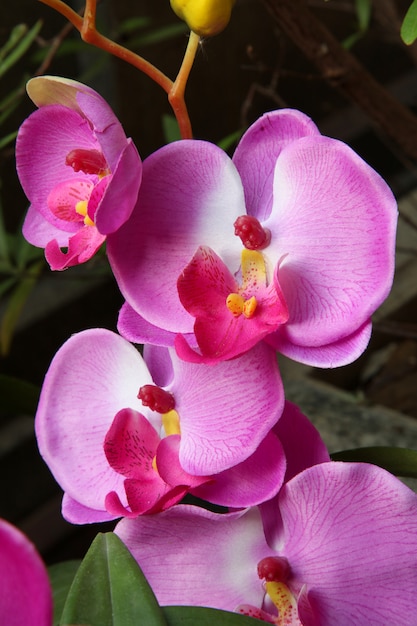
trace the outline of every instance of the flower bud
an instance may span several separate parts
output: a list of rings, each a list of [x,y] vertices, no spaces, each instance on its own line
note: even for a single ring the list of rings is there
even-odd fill
[[[200,36],[207,37],[215,35],[221,32],[227,25],[230,19],[231,13],[235,0],[170,0],[171,7],[178,16],[185,21],[191,30]]]

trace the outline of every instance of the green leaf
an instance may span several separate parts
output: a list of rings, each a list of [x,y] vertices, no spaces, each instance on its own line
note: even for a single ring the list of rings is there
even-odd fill
[[[244,132],[244,129],[240,129],[228,135],[219,141],[217,145],[222,149],[222,150],[227,151],[235,144],[239,141]]]
[[[0,322],[0,352],[3,356],[8,354],[13,334],[20,314],[26,302],[29,295],[36,283],[42,268],[44,267],[44,261],[32,264],[28,269],[27,273],[20,281],[8,299],[6,309]]]
[[[37,386],[29,382],[12,377],[0,374],[0,388],[1,406],[2,410],[9,412],[15,415],[20,414],[35,415],[39,398],[40,390]]]
[[[184,23],[179,23],[177,24],[170,24],[151,31],[138,36],[129,40],[126,45],[131,49],[143,46],[156,44],[175,38],[188,32],[188,26]]]
[[[180,606],[168,606],[162,608],[167,620],[168,626],[236,626],[260,626],[261,622],[259,620],[238,614],[209,608]]]
[[[27,33],[17,44],[7,57],[1,62],[0,67],[0,78],[24,55],[31,45],[37,36],[42,26],[42,20],[38,20],[35,24]]]
[[[341,451],[331,454],[333,461],[350,461],[371,463],[379,466],[387,470],[397,476],[417,478],[417,451],[411,449],[394,447],[379,446],[375,447],[366,447]]]
[[[152,20],[148,17],[140,17],[136,17],[128,18],[121,23],[118,27],[118,32],[123,35],[131,33],[135,31],[141,30],[150,26]]]
[[[166,143],[170,143],[181,139],[181,135],[179,129],[178,123],[174,116],[166,114],[162,116],[163,133]]]
[[[0,150],[2,149],[15,140],[18,131],[13,131],[0,139]]]
[[[0,50],[0,63],[7,55],[18,43],[27,32],[28,28],[26,24],[17,24],[12,30],[7,41]]]
[[[111,532],[97,535],[80,566],[70,589],[63,611],[60,626],[67,626],[81,624],[91,626],[167,626],[167,622],[152,591],[135,560],[121,541],[115,534]]]
[[[400,33],[402,39],[407,45],[411,45],[417,37],[417,0],[413,0],[405,16],[402,24]]]
[[[48,568],[48,572],[51,584],[53,595],[53,603],[54,609],[53,626],[59,626],[60,621],[68,593],[77,572],[81,563],[81,560],[71,560],[64,562],[58,563]]]
[[[355,0],[355,6],[358,22],[359,28],[362,33],[367,30],[370,22],[372,4],[371,6],[371,0]]]

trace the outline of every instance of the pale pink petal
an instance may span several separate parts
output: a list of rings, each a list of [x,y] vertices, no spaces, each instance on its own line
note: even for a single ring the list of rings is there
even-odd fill
[[[68,246],[69,233],[62,230],[53,225],[48,221],[31,205],[29,208],[24,221],[22,231],[25,238],[28,242],[35,246],[43,248],[52,240],[56,240],[58,247],[64,247]]]
[[[98,523],[115,520],[122,515],[119,514],[113,515],[104,509],[104,501],[102,510],[94,509],[84,506],[72,498],[66,493],[64,493],[62,501],[62,515],[65,520],[73,524],[83,524]]]
[[[227,507],[240,508],[257,505],[275,496],[282,485],[284,478],[286,466],[286,461],[283,448],[278,438],[271,431],[260,444],[253,454],[244,461],[212,477],[213,481],[198,487],[191,491],[194,495],[213,503]]]
[[[350,335],[330,344],[317,347],[298,345],[294,343],[288,338],[285,326],[268,336],[266,340],[269,344],[282,354],[298,362],[316,367],[329,368],[338,367],[349,364],[359,357],[364,352],[368,345],[372,329],[372,321],[368,321]]]
[[[275,167],[278,156],[286,145],[297,140],[302,137],[312,135],[318,135],[319,131],[310,118],[297,110],[283,109],[264,114],[246,131],[239,143],[233,156],[233,161],[237,168],[241,177],[245,192],[246,210],[249,215],[254,215],[260,220],[264,220],[270,215],[273,199],[273,180]]]
[[[135,348],[119,336],[107,330],[93,329],[73,335],[60,349],[55,356],[45,377],[35,422],[36,431],[40,452],[60,486],[74,500],[85,507],[104,511],[106,494],[110,491],[117,491],[121,498],[124,494],[123,477],[111,468],[105,456],[103,446],[106,434],[120,408],[128,407],[147,414],[137,396],[139,386],[153,382],[145,364]]]
[[[205,606],[233,611],[240,603],[247,602],[259,607],[262,603],[264,592],[255,567],[259,560],[271,552],[264,539],[259,513],[257,509],[226,515],[217,515],[198,507],[179,505],[155,516],[143,516],[134,520],[123,519],[115,529],[116,534],[122,539],[138,562],[161,605],[186,605]]]
[[[126,339],[134,343],[141,344],[148,343],[161,346],[173,346],[177,333],[165,330],[149,323],[142,317],[126,302],[125,302],[120,310],[117,327],[119,333]],[[187,333],[185,336],[189,344],[193,347],[198,347],[193,333]]]
[[[0,623],[9,626],[52,626],[52,594],[47,571],[35,547],[23,533],[4,520],[0,520]]]
[[[185,491],[198,486],[210,480],[211,477],[191,475],[184,471],[179,461],[180,435],[171,435],[161,439],[156,455],[156,464],[158,472],[162,479],[171,486],[182,486],[186,488]]]
[[[143,357],[154,382],[158,387],[166,387],[172,382],[174,374],[172,365],[170,352],[167,348],[156,345],[146,344],[143,348]]]
[[[233,222],[244,210],[243,191],[239,177],[231,161],[223,151],[208,142],[196,141],[182,141],[169,144],[151,155],[143,164],[143,178],[137,204],[128,222],[108,239],[107,251],[112,268],[123,295],[132,308],[151,324],[171,332],[191,333],[193,329],[193,317],[183,309],[177,294],[177,278],[188,263],[200,244],[212,247],[221,257],[233,273],[239,269],[241,242],[234,234]]]
[[[171,355],[174,372],[174,382],[169,388],[176,400],[175,408],[180,416],[181,434],[180,462],[184,469],[191,474],[206,475],[220,472],[243,461],[253,453],[279,418],[283,409],[284,401],[283,389],[275,353],[269,346],[261,343],[244,355],[228,362],[222,362],[212,365],[202,365],[184,362],[171,350]]]
[[[355,332],[364,325],[389,292],[393,277],[397,208],[392,192],[381,178],[345,144],[325,137],[314,136],[301,139],[287,146],[278,157],[274,182],[274,205],[270,216],[262,225],[272,230],[271,244],[264,252],[273,266],[280,260],[278,275],[290,315],[286,328],[287,339],[300,346],[318,347],[337,342]]]
[[[310,603],[322,626],[350,626],[354,624],[410,626],[414,622],[417,606],[417,495],[385,470],[368,464],[341,463],[332,462],[317,465],[299,474],[284,486],[279,498],[279,508],[283,523],[283,532],[278,549],[289,561],[295,585],[305,585]],[[305,617],[300,606],[302,622],[307,626],[313,623]]]

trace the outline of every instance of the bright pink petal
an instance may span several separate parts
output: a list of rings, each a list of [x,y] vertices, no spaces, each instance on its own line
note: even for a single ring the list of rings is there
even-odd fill
[[[136,148],[131,139],[129,139],[124,149],[120,155],[114,170],[112,170],[112,176],[111,183],[108,187],[101,203],[94,217],[95,224],[100,232],[105,235],[115,232],[121,225],[125,223],[130,216],[135,206],[142,177],[142,164]]]
[[[372,329],[372,325],[371,321],[367,321],[360,328],[350,335],[330,344],[317,347],[305,346],[301,346],[294,343],[288,338],[285,326],[268,336],[266,340],[269,344],[282,354],[296,361],[315,367],[331,368],[346,365],[352,362],[360,356],[364,352],[368,345]]]
[[[180,141],[165,146],[153,154],[144,162],[143,179],[136,207],[127,223],[108,239],[107,251],[112,268],[123,295],[132,308],[151,324],[171,332],[192,333],[194,319],[184,309],[179,300],[177,292],[177,280],[184,267],[188,264],[198,246],[202,244],[212,247],[224,260],[232,272],[238,269],[240,261],[239,254],[241,247],[240,240],[234,236],[233,222],[244,210],[243,191],[239,177],[231,161],[223,151],[208,142],[196,141]]]
[[[260,220],[265,220],[270,214],[273,201],[273,181],[276,162],[278,157],[285,146],[305,136],[318,135],[319,131],[311,119],[299,111],[288,109],[283,109],[264,114],[246,131],[239,143],[233,156],[233,161],[237,168],[241,177],[245,192],[246,210],[249,215],[254,215]]]
[[[186,472],[198,475],[208,475],[220,472],[243,461],[253,453],[279,418],[283,409],[284,399],[282,384],[274,351],[264,344],[260,344],[239,358],[209,366],[183,362],[171,351],[174,373],[174,382],[169,388],[176,400],[175,409],[180,416],[181,438],[180,461]]]
[[[116,415],[106,435],[104,442],[104,451],[110,466],[117,472],[128,478],[143,479],[147,474],[154,475],[152,464],[160,439],[155,429],[145,417],[140,413],[131,409],[122,409]]]
[[[84,217],[76,211],[76,207],[79,202],[88,202],[91,194],[94,188],[94,183],[85,176],[81,178],[73,178],[64,181],[54,186],[48,196],[47,201],[48,208],[51,214],[57,218],[64,221],[67,226],[64,230],[71,232],[76,232],[84,222]]]
[[[0,623],[9,626],[52,626],[52,594],[47,571],[34,545],[16,528],[4,520],[0,520]]]
[[[227,507],[240,508],[257,505],[275,496],[283,483],[286,466],[286,461],[283,448],[278,438],[273,433],[269,433],[249,458],[233,467],[213,476],[213,482],[202,485],[193,490],[193,494],[210,502]]]
[[[52,240],[45,246],[45,257],[52,270],[63,270],[75,265],[88,261],[96,252],[100,246],[104,243],[105,237],[99,233],[94,226],[84,226],[76,233],[68,238],[68,248],[66,252],[62,251],[56,240]]]
[[[276,266],[281,258],[278,275],[290,315],[286,328],[287,338],[297,345],[316,348],[337,342],[354,333],[364,325],[389,292],[393,278],[397,206],[391,191],[382,179],[345,144],[325,137],[313,136],[301,139],[287,146],[278,157],[274,182],[274,204],[270,217],[262,224],[272,232],[271,245],[264,251],[271,264]]]
[[[65,492],[82,506],[99,511],[104,510],[105,494],[114,490],[124,499],[123,477],[111,468],[105,456],[103,445],[106,434],[120,408],[129,407],[148,415],[137,397],[139,387],[152,381],[145,364],[136,349],[119,336],[107,330],[93,329],[73,335],[59,350],[52,361],[43,385],[35,423],[39,449],[55,478]]]
[[[114,531],[124,542],[137,560],[161,605],[189,605],[213,607],[232,611],[243,602],[261,606],[264,594],[261,583],[257,576],[256,565],[260,559],[269,554],[270,550],[264,539],[259,514],[256,509],[235,514],[218,515],[194,506],[179,505],[155,516],[145,516],[132,520],[122,520]]]
[[[190,263],[184,270],[178,280],[178,291],[180,299],[186,310],[195,317],[194,332],[202,355],[201,362],[213,362],[233,358],[247,351],[287,320],[288,312],[278,285],[272,284],[268,286],[262,285],[259,277],[247,282],[243,292],[221,259],[209,248],[200,246]],[[254,297],[257,303],[255,314],[249,319],[243,314],[235,316],[227,306],[226,301],[229,295],[238,292],[247,299]],[[175,344],[180,357],[187,360],[188,349],[182,350],[183,342],[177,340]],[[191,357],[192,362],[196,362],[196,357]]]
[[[283,487],[279,500],[279,508],[284,530],[278,549],[289,561],[295,586],[306,585],[309,600],[322,626],[349,626],[356,624],[407,626],[414,622],[417,609],[417,495],[385,470],[368,464],[339,463],[327,463],[317,465],[299,474]],[[301,612],[300,617],[306,626],[314,623]]]

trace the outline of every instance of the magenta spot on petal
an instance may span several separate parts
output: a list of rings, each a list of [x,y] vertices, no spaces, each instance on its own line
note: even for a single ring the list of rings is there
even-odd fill
[[[99,175],[104,173],[108,170],[108,166],[104,156],[100,151],[93,149],[90,150],[86,149],[74,149],[67,154],[66,159],[66,165],[71,166],[75,172],[83,171],[86,174],[95,174]]]
[[[259,562],[257,568],[259,578],[268,582],[286,582],[290,574],[290,567],[288,561],[285,557],[266,557]]]
[[[269,229],[264,228],[256,217],[247,215],[239,216],[234,223],[235,235],[239,236],[245,248],[252,250],[257,250],[266,248],[269,244],[271,239],[271,234]]]
[[[141,400],[143,405],[149,407],[150,409],[159,413],[167,413],[175,408],[175,400],[172,394],[157,386],[148,384],[141,387],[138,394],[138,398]]]

